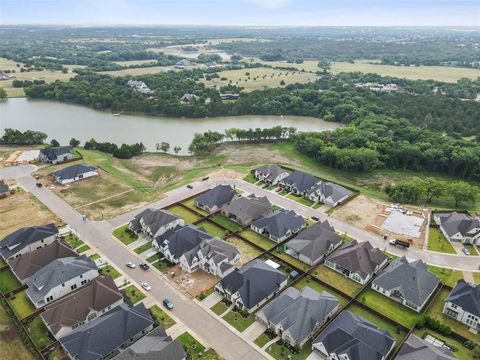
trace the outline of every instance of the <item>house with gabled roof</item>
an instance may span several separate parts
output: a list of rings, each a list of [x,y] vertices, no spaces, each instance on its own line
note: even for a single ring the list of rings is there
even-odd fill
[[[388,261],[388,257],[378,248],[374,248],[368,241],[360,243],[355,240],[343,245],[334,253],[325,259],[325,266],[363,285],[367,283]]]
[[[53,243],[58,237],[58,230],[53,223],[45,226],[31,226],[22,228],[8,235],[0,241],[0,256],[5,260],[9,260]]]
[[[280,187],[286,191],[291,192],[296,195],[303,196],[317,184],[321,181],[317,178],[309,174],[299,171],[295,171],[283,179],[279,183]]]
[[[290,287],[280,294],[279,296],[257,312],[256,319],[274,332],[293,347],[297,346],[302,347],[326,321],[330,319],[337,310],[339,306],[339,302],[337,298],[326,291],[318,292],[308,287],[298,290],[294,287]]]
[[[54,260],[39,270],[25,282],[29,287],[25,290],[26,294],[36,308],[39,308],[56,300],[84,286],[89,282],[98,276],[98,271],[94,261],[84,255],[81,256],[62,258]]]
[[[52,175],[56,182],[63,185],[74,182],[80,180],[89,178],[98,175],[98,171],[95,167],[84,164],[75,164],[56,171]]]
[[[190,273],[200,269],[215,276],[224,277],[234,270],[234,265],[240,261],[240,254],[236,247],[229,243],[219,238],[208,238],[201,241],[201,243],[192,249],[184,253],[179,260],[181,266],[183,270]]]
[[[246,197],[240,197],[234,200],[229,204],[223,207],[221,211],[222,215],[244,226],[249,225],[254,221],[260,218],[270,215],[272,212],[272,205],[267,197],[257,197],[252,194]]]
[[[340,185],[330,182],[325,181],[321,181],[312,187],[305,195],[305,197],[314,202],[318,202],[323,203],[329,206],[334,207],[342,203],[352,195],[352,191]]]
[[[178,264],[182,255],[197,247],[206,239],[212,238],[212,236],[203,229],[191,224],[188,224],[184,226],[178,226],[173,229],[167,231],[154,239],[152,243],[155,248],[166,257],[167,260],[174,264]]]
[[[336,317],[321,333],[313,342],[312,347],[315,352],[323,359],[332,360],[346,359],[351,360],[385,360],[390,355],[394,348],[395,341],[388,331],[381,330],[377,326],[363,318],[347,310],[345,310]]]
[[[44,310],[40,315],[49,330],[57,339],[66,336],[79,327],[90,322],[119,305],[123,304],[123,294],[119,291],[112,278],[108,276],[98,276],[81,289],[58,300],[46,306]]]
[[[143,233],[153,239],[163,234],[167,231],[175,228],[178,226],[182,226],[185,224],[184,219],[165,210],[148,208],[136,215],[128,224],[128,228],[136,234]]]
[[[13,273],[22,284],[23,284],[40,269],[56,259],[68,257],[75,257],[79,254],[66,243],[62,241],[54,241],[54,242],[46,246],[28,253],[26,253],[19,257],[14,258],[8,261],[8,263]]]
[[[119,354],[121,349],[126,348],[153,329],[154,322],[149,312],[142,302],[133,307],[123,303],[103,315],[88,323],[78,328],[70,334],[59,339],[59,342],[72,359],[79,360],[92,360],[107,359]]]
[[[218,211],[224,206],[230,203],[234,199],[239,196],[237,192],[229,185],[219,185],[209,190],[195,199],[195,205],[199,208],[209,213],[213,213]]]
[[[282,180],[287,177],[291,173],[277,165],[265,165],[255,169],[254,177],[263,182],[268,186],[276,185]]]
[[[58,147],[48,147],[40,150],[39,158],[43,163],[56,164],[62,163],[70,160],[74,159],[73,148],[72,146],[60,146]]]
[[[374,279],[371,285],[372,289],[388,297],[417,312],[421,311],[440,283],[440,280],[435,275],[428,271],[428,265],[421,260],[410,262],[404,256],[395,260]]]
[[[457,283],[446,299],[444,304],[443,313],[448,316],[470,327],[473,332],[478,332],[480,329],[480,285],[471,284],[461,279]]]
[[[313,225],[307,227],[292,239],[285,244],[285,252],[303,262],[312,266],[319,263],[323,258],[341,246],[342,242],[342,237],[336,233],[333,227],[326,220],[323,222],[318,222]]]
[[[161,326],[159,326],[135,342],[119,354],[112,359],[115,360],[186,360],[186,353],[179,341],[172,339],[172,337],[167,335],[165,329]]]
[[[448,348],[434,344],[418,337],[412,333],[403,344],[399,351],[397,356],[394,360],[455,360],[457,359]]]
[[[470,216],[466,214],[455,212],[449,213],[436,213],[433,217],[435,222],[439,227],[441,231],[448,240],[471,244],[480,245],[480,218]]]
[[[256,259],[238,269],[236,269],[224,278],[215,286],[215,290],[224,298],[234,304],[238,309],[245,310],[251,313],[257,309],[282,290],[287,284],[288,279],[287,275],[263,261]]]
[[[305,219],[301,216],[297,214],[292,210],[281,209],[271,214],[252,222],[250,226],[252,230],[276,242],[281,242],[298,232],[307,225]]]

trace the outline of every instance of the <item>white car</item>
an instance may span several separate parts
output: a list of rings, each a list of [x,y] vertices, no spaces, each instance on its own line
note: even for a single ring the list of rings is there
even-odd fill
[[[136,267],[136,265],[130,261],[128,262],[127,262],[126,266],[132,269],[135,269]]]
[[[142,286],[146,291],[150,291],[152,289],[150,285],[146,282],[142,282],[141,286],[142,284]]]

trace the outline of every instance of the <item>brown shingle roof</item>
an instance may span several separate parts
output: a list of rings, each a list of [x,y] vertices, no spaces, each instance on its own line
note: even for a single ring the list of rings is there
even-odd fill
[[[54,335],[64,326],[71,326],[85,320],[87,316],[92,310],[99,311],[122,299],[122,295],[119,291],[112,278],[105,276],[99,276],[93,280],[87,285],[78,291],[59,300],[47,306],[41,316],[48,325]]]

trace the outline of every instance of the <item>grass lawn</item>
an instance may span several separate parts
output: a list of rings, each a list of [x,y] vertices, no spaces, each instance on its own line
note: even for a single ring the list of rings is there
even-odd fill
[[[189,224],[199,220],[202,218],[193,212],[179,205],[177,205],[167,209],[167,211],[177,215],[181,217],[185,220],[185,223]]]
[[[27,296],[24,290],[22,292],[15,294],[14,298],[12,298],[12,297],[8,300],[17,315],[18,319],[23,319],[34,312],[35,308]]]
[[[161,257],[161,255],[157,253],[151,256],[146,259],[147,262],[151,263],[155,261],[160,259]]]
[[[211,219],[212,220],[218,224],[222,226],[232,232],[236,232],[242,228],[242,226],[235,222],[217,213],[212,216]]]
[[[309,341],[301,348],[299,353],[297,354],[292,353],[290,349],[286,345],[281,345],[277,342],[271,345],[266,349],[267,353],[276,359],[281,360],[304,360],[309,356],[312,351],[312,343],[313,342]]]
[[[464,244],[465,248],[467,248],[472,256],[477,256],[479,255],[478,251],[476,247],[470,244]]]
[[[400,342],[404,339],[407,334],[407,332],[398,326],[397,326],[386,321],[375,314],[355,304],[350,304],[347,309],[353,313],[369,321],[374,324],[380,328],[389,332],[391,336],[395,339],[397,347]]]
[[[452,346],[457,349],[453,353],[455,357],[459,360],[472,360],[472,351],[464,347],[462,343],[450,337],[445,336],[437,333],[431,330],[426,328],[420,329],[414,329],[414,334],[421,338],[427,333],[432,336],[438,339],[443,341],[450,346]]]
[[[33,341],[40,350],[52,343],[53,341],[48,330],[40,316],[36,316],[32,321],[28,323],[26,327],[28,331],[31,335]]]
[[[214,360],[221,359],[215,351],[211,350],[205,352],[205,347],[199,342],[191,335],[187,331],[181,335],[177,339],[184,348],[187,353],[187,358],[194,360]]]
[[[7,269],[7,270],[0,272],[0,292],[4,294],[5,294],[21,286],[20,282],[19,282],[13,274],[11,270]]]
[[[220,301],[220,302],[212,306],[210,309],[211,310],[216,314],[218,315],[222,315],[228,308],[224,302],[222,301]]]
[[[324,265],[320,265],[314,271],[313,275],[318,278],[339,290],[353,297],[363,286],[352,280],[347,278],[336,272],[328,268]]]
[[[310,269],[310,266],[293,257],[288,254],[283,252],[283,250],[280,250],[280,252],[276,251],[273,252],[274,255],[277,256],[289,264],[305,272]],[[279,248],[275,249],[278,250]]]
[[[475,284],[480,284],[480,272],[474,272],[473,275]]]
[[[84,243],[84,242],[79,239],[75,234],[69,234],[64,237],[64,240],[69,244],[75,249],[85,244]]]
[[[142,300],[146,297],[140,290],[133,285],[131,285],[126,288],[122,290],[123,294],[134,304],[135,304]]]
[[[306,206],[311,207],[315,203],[310,200],[303,197],[292,194],[291,194],[287,196],[288,198]]]
[[[431,227],[429,231],[428,250],[440,252],[445,253],[450,253],[454,254],[456,253],[453,247],[450,243],[444,236],[439,229]]]
[[[156,325],[161,325],[166,329],[167,329],[177,323],[163,311],[158,305],[153,305],[149,310],[152,317],[153,318]]]
[[[348,302],[348,298],[341,294],[332,290],[321,284],[312,277],[308,275],[294,285],[294,287],[300,290],[307,286],[314,290],[318,292],[326,291],[335,296],[339,301],[341,306],[347,303]]]
[[[112,266],[113,265],[107,264],[99,268],[99,272],[103,275],[109,276],[113,278],[114,279],[116,279],[122,275]]]
[[[100,255],[96,253],[92,255],[91,254],[90,259],[92,259],[94,261],[100,258]]]
[[[128,224],[126,224],[118,228],[113,231],[113,235],[126,245],[128,245],[132,243],[138,239],[138,236],[130,230],[128,228]]]
[[[255,322],[255,315],[253,314],[249,314],[248,318],[244,318],[241,314],[232,310],[231,310],[222,318],[239,331],[242,332]]]
[[[266,333],[262,333],[257,339],[255,339],[254,343],[261,348],[263,348],[268,342],[272,340]]]
[[[252,245],[247,241],[236,236],[230,236],[225,240],[229,243],[235,246],[240,253],[240,260],[241,264],[245,264],[255,258],[259,256],[262,252],[262,251]]]
[[[248,173],[243,179],[244,181],[254,184],[258,182],[259,180],[255,178],[254,174],[252,173]]]
[[[277,245],[274,241],[271,240],[266,238],[259,234],[249,229],[244,229],[246,230],[242,230],[239,234],[248,240],[249,240],[266,250],[268,250],[272,248]]]
[[[62,348],[58,348],[56,349],[48,355],[48,360],[70,360],[69,356],[68,356]]]
[[[217,225],[206,220],[204,220],[197,224],[198,227],[203,227],[205,230],[207,232],[213,236],[216,236],[222,238],[228,234],[230,232],[227,230],[225,230]]]
[[[91,248],[86,244],[83,245],[77,249],[78,253],[82,253],[87,251]]]
[[[199,208],[195,205],[195,198],[192,198],[181,203],[184,205],[191,209],[192,209],[205,216],[206,216],[210,215],[205,211]]]
[[[152,248],[152,243],[150,242],[148,242],[134,249],[135,253],[140,254]]]
[[[430,272],[434,274],[439,278],[441,282],[452,287],[454,287],[458,281],[459,280],[463,278],[463,273],[460,271],[437,267],[430,265],[428,268]]]
[[[161,259],[161,260],[154,262],[156,263],[151,264],[156,268],[163,273],[168,271],[170,268],[174,266],[174,264],[172,264],[165,259]]]
[[[464,325],[457,321],[447,316],[442,313],[444,304],[444,301],[449,294],[449,291],[446,289],[442,289],[440,293],[434,302],[427,311],[427,315],[435,318],[445,325],[449,326],[453,331],[473,341],[480,342],[480,335],[476,335],[470,332],[468,326]]]
[[[420,315],[412,310],[393,300],[386,297],[370,288],[367,288],[356,298],[364,304],[380,313],[401,324],[409,328],[416,323]]]

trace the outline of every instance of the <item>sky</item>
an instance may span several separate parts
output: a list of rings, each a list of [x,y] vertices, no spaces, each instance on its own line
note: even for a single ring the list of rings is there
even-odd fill
[[[0,0],[0,25],[19,24],[60,24],[83,25],[259,25],[284,26],[298,25],[313,26],[480,26],[480,0]]]

